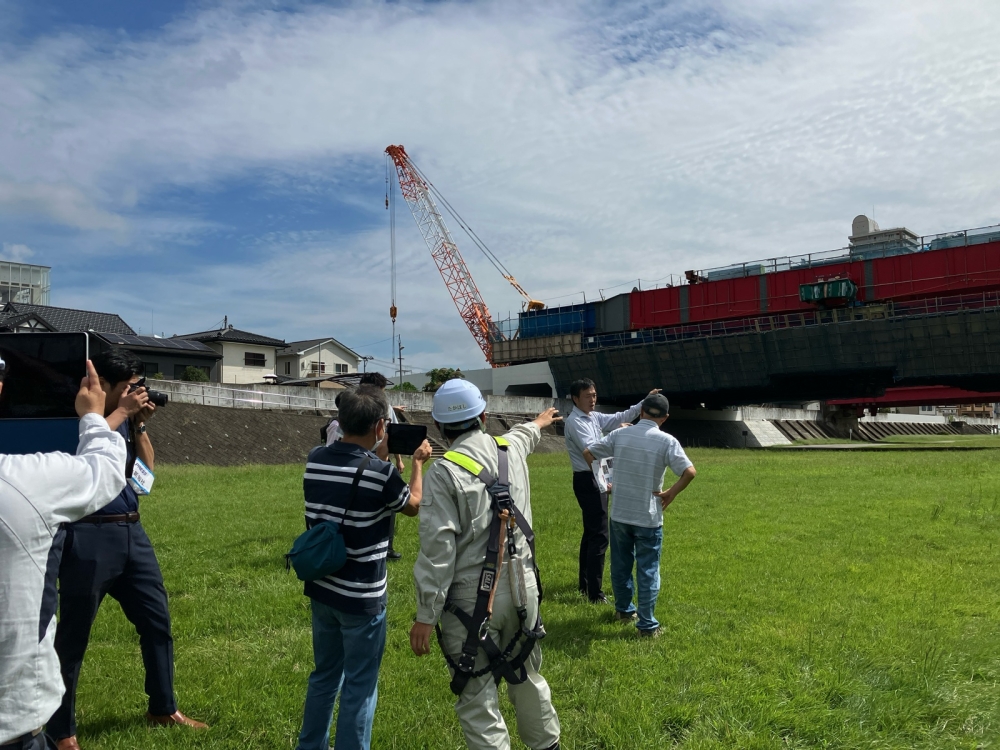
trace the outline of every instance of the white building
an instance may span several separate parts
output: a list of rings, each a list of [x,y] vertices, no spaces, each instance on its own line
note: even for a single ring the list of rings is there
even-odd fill
[[[264,383],[265,376],[274,375],[277,361],[276,351],[287,346],[284,341],[234,328],[231,324],[221,329],[178,336],[176,338],[201,342],[222,355],[217,367],[218,382],[225,384],[247,384]]]
[[[288,377],[296,379],[346,374],[357,372],[361,357],[355,352],[333,338],[318,338],[310,340],[291,342],[277,352],[277,368],[274,372],[280,377]]]
[[[32,265],[9,261],[0,261],[0,306],[10,302],[32,305],[49,305],[51,268],[46,266]]]

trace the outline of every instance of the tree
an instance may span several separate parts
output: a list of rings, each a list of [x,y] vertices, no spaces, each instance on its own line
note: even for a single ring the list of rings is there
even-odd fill
[[[409,392],[416,392],[417,388],[411,383],[405,380],[404,382],[390,389],[394,391]]]
[[[183,372],[180,378],[182,381],[195,382],[208,382],[209,378],[208,374],[202,368],[193,366],[187,366]]]
[[[423,386],[423,391],[428,392],[435,392],[441,385],[449,380],[458,378],[465,379],[464,373],[461,373],[460,369],[443,367],[444,368],[436,368],[431,370],[427,373],[429,378],[428,382]]]

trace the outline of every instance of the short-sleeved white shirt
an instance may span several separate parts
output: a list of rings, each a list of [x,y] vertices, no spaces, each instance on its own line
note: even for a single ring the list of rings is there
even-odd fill
[[[677,439],[662,430],[652,420],[642,419],[635,425],[614,431],[589,447],[591,454],[598,459],[614,456],[614,474],[610,517],[612,521],[653,529],[662,525],[662,509],[660,499],[651,493],[662,491],[666,468],[679,477],[692,464]]]

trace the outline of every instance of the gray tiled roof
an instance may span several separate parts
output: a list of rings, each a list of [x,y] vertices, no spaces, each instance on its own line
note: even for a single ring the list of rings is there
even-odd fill
[[[286,346],[285,341],[233,328],[231,327],[216,330],[175,336],[173,338],[206,342],[227,342],[253,344],[281,348]]]
[[[8,302],[0,312],[0,328],[11,328],[28,317],[37,317],[58,332],[88,331],[135,335],[135,331],[115,314],[12,302]]]

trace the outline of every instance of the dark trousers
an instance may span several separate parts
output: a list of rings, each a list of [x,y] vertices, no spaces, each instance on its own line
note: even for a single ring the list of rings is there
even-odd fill
[[[34,735],[25,735],[0,746],[0,750],[56,750],[56,743],[44,732]]]
[[[149,712],[155,715],[168,715],[177,711],[174,693],[173,645],[167,596],[159,566],[150,541],[139,522],[135,523],[96,524],[78,523],[69,527],[60,570],[60,614],[55,641],[66,691],[61,705],[47,725],[47,732],[57,740],[76,734],[75,700],[80,671],[94,620],[104,596],[109,595],[119,602],[125,615],[137,630],[146,675],[145,690],[149,698]]]
[[[606,553],[609,542],[608,519],[608,498],[606,493],[600,492],[592,472],[573,472],[573,487],[575,495],[582,512],[583,528],[579,558],[579,590],[591,599],[597,598],[602,593],[602,583]]]

